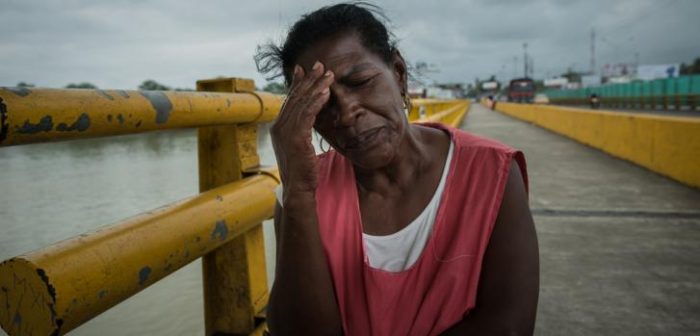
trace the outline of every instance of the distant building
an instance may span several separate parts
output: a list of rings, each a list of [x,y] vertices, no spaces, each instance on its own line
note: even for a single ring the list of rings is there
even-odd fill
[[[678,77],[679,75],[680,68],[679,64],[658,64],[654,65],[639,65],[637,73],[637,77],[638,79],[647,81],[662,78],[669,78]]]
[[[479,83],[479,98],[483,98],[491,96],[495,98],[498,94],[501,87],[500,83],[497,81],[485,81]]]
[[[447,99],[453,99],[457,98],[454,91],[449,89],[445,89],[441,87],[437,86],[432,86],[427,88],[426,97],[426,98]]]
[[[629,83],[633,80],[632,79],[630,76],[621,76],[617,77],[612,77],[608,78],[606,83],[615,84],[624,84]]]
[[[581,83],[582,87],[594,87],[599,86],[602,84],[602,80],[600,76],[594,75],[588,75],[586,76],[582,76],[581,79]]]
[[[463,84],[459,83],[447,84],[441,84],[425,85],[416,83],[414,84],[409,84],[408,91],[409,97],[414,98],[425,98],[448,99],[462,98],[466,96],[466,91]]]
[[[632,63],[618,63],[616,64],[605,64],[601,69],[601,74],[604,82],[607,78],[616,77],[623,77],[628,76],[635,77],[637,73],[637,65]]]
[[[499,86],[500,86],[498,82],[496,81],[485,81],[487,82],[482,82],[480,86],[482,91],[494,91],[498,90]]]
[[[566,88],[567,84],[569,84],[569,80],[565,77],[556,77],[558,78],[545,79],[543,82],[544,87],[550,89],[559,89]]]
[[[427,96],[427,89],[425,86],[419,85],[409,85],[408,90],[408,94],[410,98],[415,98],[413,99],[422,98],[426,98]]]

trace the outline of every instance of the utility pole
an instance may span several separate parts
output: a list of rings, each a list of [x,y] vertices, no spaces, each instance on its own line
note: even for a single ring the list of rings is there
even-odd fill
[[[528,63],[527,46],[528,45],[527,43],[523,43],[524,57],[524,77],[528,77]]]
[[[591,40],[590,51],[591,55],[590,64],[590,74],[595,76],[595,31],[593,27],[591,30]]]

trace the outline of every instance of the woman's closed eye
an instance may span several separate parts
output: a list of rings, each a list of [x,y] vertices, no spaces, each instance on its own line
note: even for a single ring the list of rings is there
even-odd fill
[[[346,81],[346,85],[353,88],[357,88],[365,86],[371,83],[372,81],[376,76],[367,76],[365,77],[353,78],[349,79]]]

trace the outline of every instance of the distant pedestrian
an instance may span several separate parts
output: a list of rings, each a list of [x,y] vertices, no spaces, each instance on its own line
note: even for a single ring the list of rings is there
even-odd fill
[[[592,93],[589,98],[589,102],[591,110],[592,109],[598,109],[600,102],[598,95],[596,93]]]

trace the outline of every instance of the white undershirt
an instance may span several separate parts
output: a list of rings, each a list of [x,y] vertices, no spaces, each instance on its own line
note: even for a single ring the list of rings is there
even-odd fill
[[[363,239],[365,246],[365,253],[371,267],[380,269],[391,272],[397,272],[406,270],[412,266],[419,258],[431,234],[441,199],[445,186],[453,151],[453,144],[451,140],[447,157],[440,181],[437,188],[430,201],[420,214],[409,224],[399,231],[389,235],[381,236],[370,235],[363,233]]]
[[[454,145],[451,140],[448,154],[439,184],[430,201],[421,213],[409,224],[399,231],[389,235],[381,236],[370,235],[363,233],[363,241],[365,249],[365,254],[370,267],[391,272],[400,272],[408,269],[418,260],[431,234],[444,189],[454,149]],[[282,205],[283,193],[281,184],[275,190],[278,202]]]

